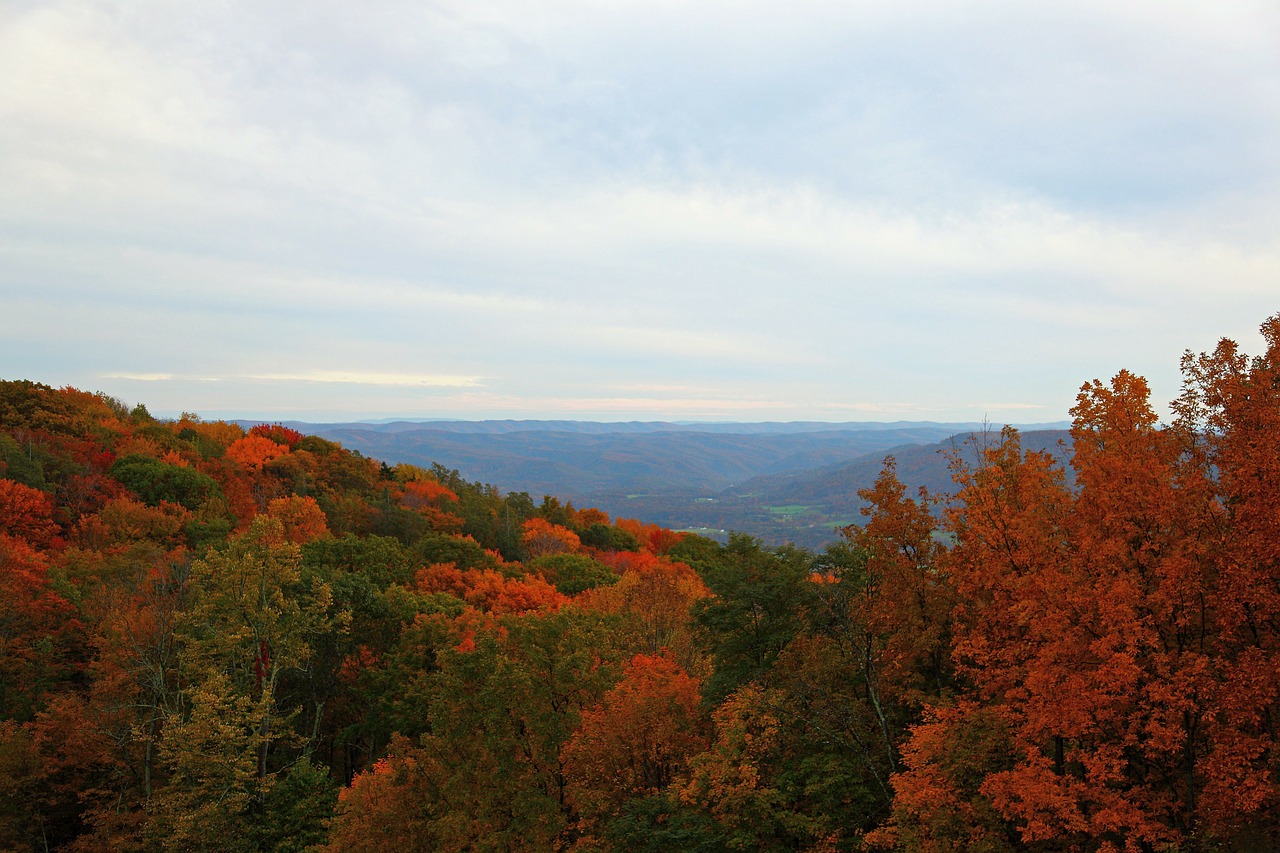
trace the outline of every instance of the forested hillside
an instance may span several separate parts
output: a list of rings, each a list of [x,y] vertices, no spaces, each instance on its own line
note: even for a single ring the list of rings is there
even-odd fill
[[[868,505],[862,493],[873,486],[884,464],[885,452],[873,452],[834,464],[754,477],[720,492],[677,491],[637,494],[600,492],[593,496],[592,504],[609,511],[638,516],[655,523],[678,529],[690,529],[721,541],[732,530],[743,531],[769,544],[795,544],[819,550],[841,537],[844,526],[860,523],[860,512]],[[940,442],[904,445],[888,449],[895,460],[897,477],[913,494],[922,486],[939,499],[954,495],[957,490],[951,462],[957,455],[977,462],[980,447],[1000,441],[999,429],[956,434]],[[1019,430],[1024,449],[1044,451],[1060,461],[1069,459],[1071,435],[1067,430]],[[1069,469],[1065,472],[1069,483],[1073,480]]]
[[[524,421],[337,423],[288,422],[284,425],[308,435],[316,435],[392,464],[402,462],[428,467],[443,462],[468,478],[494,484],[503,491],[525,491],[535,496],[550,495],[626,517],[639,517],[677,530],[689,530],[724,541],[729,531],[745,532],[769,544],[793,543],[820,550],[838,538],[838,529],[856,520],[862,504],[856,493],[874,482],[887,451],[896,454],[904,483],[948,490],[953,482],[942,454],[984,424],[915,422],[877,423],[713,423]],[[1043,434],[1041,425],[1022,426],[1025,441],[1053,444],[1067,433]],[[250,429],[256,422],[241,421],[239,425]]]
[[[559,501],[506,494],[441,467],[391,466],[282,426],[158,419],[103,395],[18,380],[0,382],[0,850],[617,850],[1270,850],[1280,839],[1280,316],[1263,325],[1267,352],[1251,359],[1230,342],[1182,363],[1186,383],[1172,425],[1159,425],[1143,380],[1126,372],[1083,386],[1072,414],[1070,476],[1054,453],[1028,448],[1012,428],[954,455],[955,494],[941,505],[900,485],[892,461],[864,494],[864,521],[820,554],[734,535],[726,545]]]
[[[597,494],[666,493],[691,490],[711,495],[756,476],[818,467],[869,454],[880,454],[897,445],[933,443],[972,427],[964,424],[888,424],[873,428],[866,424],[769,424],[579,423],[574,430],[565,422],[486,421],[467,424],[446,423],[340,425],[291,423],[285,425],[337,442],[375,458],[429,467],[438,461],[505,490],[589,500]]]

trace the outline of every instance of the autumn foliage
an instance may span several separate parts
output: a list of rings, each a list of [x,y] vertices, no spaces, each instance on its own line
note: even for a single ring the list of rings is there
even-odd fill
[[[680,777],[690,757],[702,750],[705,739],[699,711],[699,683],[670,659],[654,655],[636,655],[627,666],[620,682],[605,695],[599,705],[583,712],[578,729],[562,750],[569,801],[590,824],[602,817],[617,811],[630,799],[658,794]]]
[[[820,554],[731,534],[723,544],[544,497],[502,493],[440,466],[385,465],[277,424],[243,428],[190,415],[164,421],[98,393],[0,381],[0,848],[7,850],[580,850],[1235,851],[1280,847],[1280,316],[1264,323],[1265,352],[1251,358],[1230,341],[1183,359],[1184,389],[1162,424],[1143,379],[1126,371],[1082,386],[1075,402],[1069,455],[1028,452],[1014,429],[975,434],[953,451],[954,497],[907,493],[891,461],[862,497],[866,516]]]
[[[331,535],[324,512],[311,496],[290,496],[273,499],[269,502],[266,511],[267,515],[281,522],[284,537],[294,543],[301,544]]]
[[[1181,845],[1246,849],[1273,844],[1280,831],[1275,733],[1270,727],[1280,696],[1280,624],[1276,622],[1277,542],[1277,428],[1280,424],[1280,318],[1262,327],[1269,351],[1250,361],[1226,341],[1212,354],[1184,359],[1185,383],[1173,426],[1159,426],[1144,381],[1122,370],[1111,382],[1084,385],[1073,410],[1074,490],[1047,456],[1022,451],[1013,432],[980,449],[976,464],[959,466],[960,494],[947,519],[956,543],[938,562],[958,592],[953,659],[965,683],[966,703],[939,707],[904,747],[910,767],[899,779],[895,823],[907,845],[956,844],[978,824],[1023,846],[1066,843],[1103,849],[1152,849]],[[962,786],[942,769],[979,719],[999,746],[979,766],[978,785]],[[939,819],[942,813],[979,815],[966,824]]]
[[[572,553],[580,547],[580,537],[571,530],[538,517],[528,519],[524,524],[521,540],[530,557],[546,556],[551,554]]]
[[[284,456],[289,452],[287,444],[282,444],[265,435],[259,434],[251,434],[232,443],[226,450],[226,457],[247,468],[258,470],[274,460]]]
[[[54,503],[48,494],[11,480],[0,479],[0,532],[21,539],[36,548],[49,548],[60,531],[54,520]]]

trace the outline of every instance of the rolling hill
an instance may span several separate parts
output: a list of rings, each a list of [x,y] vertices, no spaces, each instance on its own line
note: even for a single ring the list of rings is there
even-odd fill
[[[427,467],[436,462],[457,471],[468,480],[490,483],[504,492],[528,492],[535,500],[546,494],[565,498],[580,506],[596,506],[616,516],[630,517],[722,538],[724,530],[740,530],[774,543],[789,541],[817,548],[834,538],[835,527],[858,521],[856,491],[872,484],[888,452],[897,457],[900,478],[913,489],[920,485],[945,493],[951,480],[942,451],[985,428],[976,423],[711,423],[532,421],[507,420],[320,424],[288,422],[284,425],[340,443],[345,447],[392,464],[405,462]],[[1066,432],[1023,427],[1027,447],[1052,447]]]
[[[947,455],[957,449],[965,459],[973,453],[966,441],[982,439],[982,433],[964,432],[930,444],[901,445],[829,465],[756,477],[717,493],[688,490],[629,495],[613,491],[585,496],[587,502],[615,515],[640,518],[677,529],[688,529],[719,539],[729,530],[746,532],[772,544],[790,542],[819,550],[837,537],[836,528],[861,522],[860,509],[865,505],[856,492],[871,486],[882,470],[886,454],[895,456],[898,477],[912,494],[921,486],[938,496],[955,492]],[[1064,462],[1069,458],[1070,433],[1065,430],[1029,430],[1021,433],[1025,449],[1051,452]]]

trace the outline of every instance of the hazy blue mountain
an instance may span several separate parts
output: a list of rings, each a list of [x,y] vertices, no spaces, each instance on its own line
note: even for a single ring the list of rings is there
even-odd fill
[[[436,462],[460,472],[466,479],[492,484],[504,492],[526,491],[536,500],[547,494],[623,516],[719,536],[721,530],[740,530],[774,543],[789,541],[819,548],[834,538],[834,528],[859,521],[857,490],[871,486],[889,452],[897,459],[899,477],[913,490],[922,484],[935,493],[947,493],[952,486],[944,451],[978,434],[998,435],[998,427],[976,423],[878,422],[701,423],[492,420],[318,424],[286,421],[287,426],[341,443],[345,447],[391,464],[405,462],[426,467]],[[1053,448],[1069,435],[1056,424],[1022,426],[1024,444],[1031,449]]]
[[[956,488],[949,465],[952,454],[958,454],[961,460],[976,463],[976,449],[984,441],[997,441],[998,434],[967,433],[952,436],[941,442],[925,445],[904,445],[844,462],[803,471],[761,476],[745,482],[736,492],[755,495],[765,502],[822,503],[837,511],[858,509],[865,504],[856,494],[859,489],[870,488],[881,472],[886,455],[894,456],[898,479],[912,492],[923,486],[936,495],[954,494]],[[1064,464],[1070,457],[1070,433],[1066,430],[1030,430],[1019,433],[1024,450],[1050,452]]]
[[[393,464],[401,461],[426,467],[436,462],[459,471],[467,480],[489,482],[503,491],[526,491],[536,497],[547,494],[578,499],[598,492],[629,493],[691,490],[716,492],[757,477],[832,465],[900,446],[933,443],[972,426],[968,424],[908,423],[808,423],[704,424],[637,422],[613,423],[562,421],[414,422],[323,424],[286,422],[286,426],[342,443],[346,447]]]
[[[723,538],[722,531],[739,530],[775,544],[790,542],[818,549],[837,537],[837,528],[862,522],[860,511],[865,504],[856,493],[872,486],[882,469],[886,455],[894,455],[898,477],[913,495],[922,485],[935,495],[953,494],[956,489],[949,466],[950,453],[959,452],[962,459],[975,460],[974,442],[984,441],[983,433],[961,433],[933,443],[901,445],[838,463],[801,470],[759,476],[717,493],[684,489],[640,494],[602,492],[583,496],[583,502],[616,515],[639,518],[676,529],[693,529],[716,538]],[[1049,451],[1065,464],[1070,455],[1070,434],[1065,430],[1030,430],[1020,433],[1025,450]],[[999,435],[988,433],[985,440],[995,440]]]
[[[970,430],[979,430],[992,425],[981,422],[942,422],[920,421],[872,422],[828,422],[806,421],[784,422],[676,422],[654,421],[606,422],[565,420],[455,420],[397,420],[326,423],[283,421],[283,425],[312,434],[336,430],[350,429],[396,433],[423,430],[457,433],[487,434],[521,432],[556,432],[606,434],[628,434],[662,432],[693,432],[727,434],[785,434],[823,432],[848,432],[935,429],[947,435]],[[1053,428],[1066,427],[1068,421],[1042,424],[1016,425],[1021,429]],[[242,419],[233,421],[247,428],[261,421]]]

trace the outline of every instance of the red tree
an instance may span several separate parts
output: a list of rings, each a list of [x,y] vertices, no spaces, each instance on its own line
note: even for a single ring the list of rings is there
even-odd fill
[[[588,824],[617,810],[626,800],[655,794],[665,789],[684,768],[689,758],[706,744],[699,714],[699,682],[683,671],[676,663],[662,656],[636,655],[626,667],[622,680],[604,696],[599,705],[583,712],[579,727],[562,751],[569,799]]]
[[[52,498],[44,492],[8,479],[0,479],[0,532],[22,539],[35,548],[43,549],[51,547],[59,532],[58,525],[53,521],[54,507]]]

